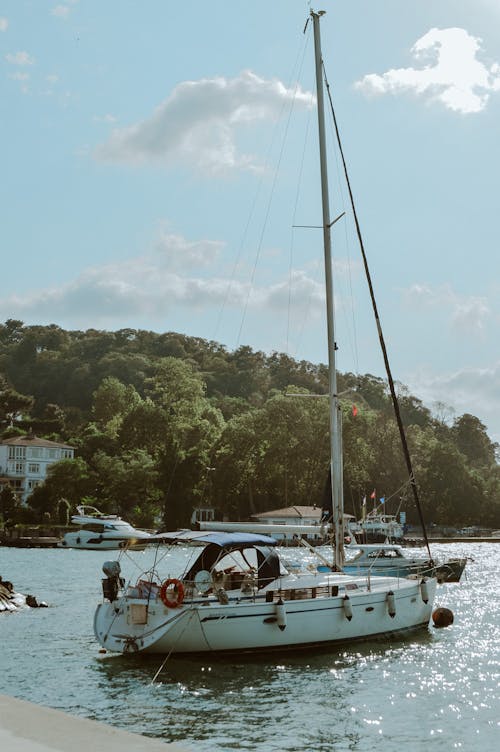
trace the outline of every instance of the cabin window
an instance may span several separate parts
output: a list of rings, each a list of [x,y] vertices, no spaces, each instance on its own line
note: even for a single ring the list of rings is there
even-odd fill
[[[83,525],[82,524],[82,529],[91,532],[98,533],[102,533],[104,530],[104,525],[95,523],[88,523]]]

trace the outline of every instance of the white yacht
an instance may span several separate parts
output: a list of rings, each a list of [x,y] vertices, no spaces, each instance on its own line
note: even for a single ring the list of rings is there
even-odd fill
[[[107,515],[102,513],[94,507],[87,505],[77,506],[77,514],[71,517],[71,522],[80,528],[74,532],[67,532],[59,543],[59,547],[93,550],[115,550],[127,548],[142,549],[148,544],[150,534],[144,531],[138,530],[117,515]]]

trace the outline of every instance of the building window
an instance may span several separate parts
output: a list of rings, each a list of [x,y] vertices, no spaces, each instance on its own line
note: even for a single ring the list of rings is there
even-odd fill
[[[48,451],[48,455],[50,459],[56,459],[57,457],[57,450],[55,449],[49,449]]]
[[[32,490],[41,484],[41,481],[35,480],[29,480],[27,486],[28,486],[28,490]]]
[[[26,456],[26,447],[14,446],[9,446],[9,459],[13,460],[16,459],[24,459]]]
[[[29,463],[28,466],[28,472],[31,474],[39,474],[40,472],[40,464],[38,463]]]
[[[15,465],[15,474],[18,475],[23,475],[25,470],[25,464],[20,462],[17,462]]]
[[[32,447],[30,451],[30,456],[33,458],[42,458],[43,456],[43,449],[39,447]]]
[[[73,457],[73,450],[65,449],[63,451],[62,449],[62,454],[63,458],[68,459],[74,458]]]

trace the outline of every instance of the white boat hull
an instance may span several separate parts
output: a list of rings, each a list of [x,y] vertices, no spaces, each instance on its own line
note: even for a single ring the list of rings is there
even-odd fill
[[[275,596],[273,602],[266,602],[265,594],[247,600],[239,599],[222,605],[214,598],[201,599],[174,609],[165,607],[160,600],[149,601],[124,597],[112,603],[106,602],[98,606],[94,620],[94,630],[98,641],[107,650],[124,653],[137,652],[168,654],[199,653],[263,652],[271,650],[297,650],[375,638],[422,628],[429,624],[435,592],[436,580],[427,580],[427,604],[423,600],[419,580],[402,580],[399,588],[394,588],[394,580],[377,579],[377,585],[372,591],[339,590],[339,595],[283,601],[285,626],[280,627],[279,606]],[[353,617],[348,618],[343,600],[348,593]],[[394,616],[389,614],[388,595],[394,593]],[[142,624],[134,623],[138,616],[146,622]]]
[[[67,533],[62,540],[58,543],[58,547],[89,550],[121,550],[127,548],[132,548],[135,550],[142,550],[148,545],[147,536],[142,537],[122,536],[111,537],[108,533],[101,536],[83,531],[72,533]]]

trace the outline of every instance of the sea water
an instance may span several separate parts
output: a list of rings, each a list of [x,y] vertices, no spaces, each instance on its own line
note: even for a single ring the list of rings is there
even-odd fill
[[[429,750],[496,751],[500,743],[500,543],[455,543],[432,546],[436,558],[465,556],[470,558],[461,583],[438,586],[435,605],[452,609],[456,620],[446,629],[429,628],[409,637],[295,655],[218,659],[208,656],[202,659],[168,658],[161,656],[103,656],[92,632],[93,612],[101,597],[102,562],[115,557],[112,552],[0,548],[0,576],[13,582],[17,591],[33,594],[50,607],[0,614],[0,692],[167,741],[178,741],[198,752],[240,750],[336,751],[345,750],[425,752]],[[122,567],[138,575],[150,565],[151,550],[133,556],[139,567],[127,561]],[[163,563],[171,576],[179,574],[183,564],[179,553]],[[287,550],[294,559],[311,555]],[[151,682],[162,665],[158,678]]]

